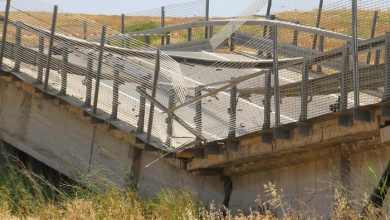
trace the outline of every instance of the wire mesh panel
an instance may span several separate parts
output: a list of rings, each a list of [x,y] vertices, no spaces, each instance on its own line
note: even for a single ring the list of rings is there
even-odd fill
[[[126,24],[125,31],[126,33],[133,32],[137,32],[145,30],[163,27],[167,27],[182,24],[206,20],[207,14],[206,6],[207,2],[206,0],[194,0],[190,1],[185,1],[178,3],[141,11],[129,13],[125,13],[126,18],[125,23]],[[156,46],[185,42],[188,38],[188,34],[187,30],[181,30],[179,31],[148,35],[141,34],[133,36],[140,40],[150,44]],[[205,27],[193,30],[191,35],[196,38],[199,36],[205,37]]]
[[[84,16],[59,10],[56,17],[53,12],[55,6],[39,0],[12,0],[8,31],[4,45],[4,67],[14,71],[25,79],[35,83],[46,92],[66,98],[71,96],[94,117],[108,121],[127,131],[137,131],[138,137],[162,149],[172,151],[197,144],[238,137],[257,131],[312,118],[334,112],[341,112],[351,108],[377,103],[390,97],[390,82],[386,74],[390,38],[385,34],[389,29],[387,22],[390,3],[382,1],[358,0],[356,9],[350,1],[333,0],[301,1],[303,6],[284,0],[273,0],[271,10],[266,16],[245,15],[245,19],[234,19],[230,21],[218,21],[220,25],[206,30],[214,30],[218,45],[213,50],[213,38],[205,39],[205,27],[174,29],[188,39],[180,40],[164,32],[162,36],[139,36],[122,34],[112,28],[106,28]],[[164,8],[166,26],[181,23],[181,18],[194,15],[187,22],[203,20],[204,1],[193,1]],[[161,25],[161,8],[128,16]],[[157,49],[151,45],[167,44],[167,37],[173,42],[183,43],[176,50]],[[184,43],[196,39],[203,40],[205,44]],[[357,28],[355,32],[353,19],[356,15]],[[230,31],[224,31],[223,27],[230,27]],[[268,1],[260,1],[264,7]]]

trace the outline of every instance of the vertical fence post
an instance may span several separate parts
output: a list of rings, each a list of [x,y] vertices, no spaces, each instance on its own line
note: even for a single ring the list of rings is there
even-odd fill
[[[162,28],[165,27],[165,8],[163,5],[161,8],[161,26]],[[164,46],[165,42],[165,34],[161,34],[161,46]]]
[[[375,56],[374,65],[379,65],[380,61],[381,54],[381,50],[379,49],[377,49],[375,53]]]
[[[14,54],[15,63],[13,71],[18,72],[20,71],[21,61],[21,55],[22,57],[21,50],[21,39],[22,31],[20,26],[17,26],[16,30],[15,48],[16,46],[15,56]]]
[[[210,1],[208,0],[206,0],[205,11],[205,21],[207,22],[209,21],[210,11]],[[211,36],[209,34],[210,32],[209,28],[210,30],[210,28],[207,24],[205,27],[205,39],[207,39]]]
[[[124,34],[125,34],[125,14],[121,14],[121,33]]]
[[[352,0],[352,34],[353,40],[352,44],[353,50],[353,66],[352,64],[353,78],[354,98],[354,107],[356,108],[360,106],[360,81],[359,70],[358,43],[358,0]]]
[[[150,35],[146,35],[145,38],[145,43],[148,45],[150,45],[151,41],[150,40]]]
[[[390,99],[390,32],[388,32],[387,34],[386,32],[385,55],[385,77],[384,94],[383,101],[389,101]]]
[[[167,136],[168,136],[166,141],[166,145],[169,147],[171,147],[172,142],[173,130],[173,117],[171,113],[168,114],[167,123]],[[174,108],[176,104],[176,100],[174,91],[171,91],[170,93],[169,100],[168,109],[170,109]]]
[[[301,110],[300,121],[304,121],[307,120],[308,116],[308,89],[309,71],[309,66],[308,61],[304,61],[303,63],[302,76],[301,95]]]
[[[298,44],[298,40],[299,34],[298,30],[294,30],[292,44],[293,45],[297,46]],[[298,24],[301,22],[298,21],[294,23]]]
[[[144,131],[145,121],[146,103],[146,99],[141,93],[140,95],[140,102],[137,127],[137,133],[143,133]],[[146,82],[149,82],[151,77],[148,77],[146,76],[142,78],[143,82],[141,82],[141,86],[138,88],[144,92],[146,92]]]
[[[86,97],[84,107],[89,108],[91,107],[92,97],[92,85],[93,67],[93,54],[92,52],[88,54],[87,63],[87,74],[85,79],[86,91]]]
[[[202,100],[199,100],[195,105],[195,111],[196,109],[195,116],[194,120],[195,122],[197,135],[201,136],[203,131],[202,114]],[[195,98],[200,97],[202,94],[202,86],[198,86],[195,90]],[[199,141],[201,140],[197,139],[198,142],[201,142]]]
[[[50,37],[49,41],[48,56],[46,68],[44,86],[44,90],[48,90],[49,76],[51,69],[51,64],[52,58],[53,46],[55,35],[57,19],[58,7],[59,6],[55,5],[54,8],[52,20]]]
[[[271,14],[272,2],[272,0],[268,0],[268,2],[266,14],[266,19],[269,19]],[[268,26],[264,26],[263,37],[266,37],[269,29]]]
[[[95,116],[97,112],[97,108],[99,95],[100,85],[100,78],[102,67],[103,58],[104,48],[106,36],[106,26],[103,26],[102,29],[100,46],[99,51],[98,63],[96,77],[96,82],[94,96],[93,108],[92,112],[93,116]]]
[[[155,98],[156,96],[157,90],[157,86],[160,70],[160,50],[157,50],[155,67],[154,74],[153,84],[152,91],[152,98]],[[147,135],[147,143],[150,143],[151,141],[152,130],[154,117],[154,113],[155,107],[153,102],[151,102],[149,114],[148,128]]]
[[[378,19],[378,11],[374,11],[372,22],[370,37],[371,39],[375,37],[376,32],[376,28]],[[367,55],[367,64],[370,64],[371,63],[372,51],[370,50]]]
[[[350,82],[349,78],[350,66],[350,44],[347,44],[344,49],[343,52],[343,68],[341,76],[340,85],[341,90],[340,101],[340,111],[344,111],[348,109],[348,83]]]
[[[232,33],[231,37],[230,38],[230,52],[233,52],[235,49],[235,33]]]
[[[280,95],[279,80],[278,51],[278,28],[276,24],[273,24],[272,29],[273,49],[272,53],[273,57],[273,66],[274,84],[274,88],[275,106],[275,126],[278,126],[280,123]]]
[[[88,31],[88,24],[86,20],[84,20],[83,23],[83,39],[86,40],[88,39],[88,35],[87,37]]]
[[[166,45],[170,45],[171,39],[171,32],[167,32],[166,35]]]
[[[119,97],[119,87],[121,83],[120,80],[120,73],[123,69],[123,66],[119,64],[116,64],[114,68],[114,72],[113,89],[113,93],[112,108],[110,120],[116,120],[118,116]]]
[[[4,20],[3,26],[2,39],[0,51],[0,69],[2,68],[3,62],[4,53],[6,41],[7,35],[8,26],[9,18],[10,8],[11,4],[11,0],[7,0],[6,4]]]
[[[320,37],[319,50],[320,52],[324,52],[325,36],[321,35]],[[317,73],[321,73],[322,72],[322,68],[320,64],[317,64]]]
[[[187,41],[190,42],[192,41],[192,28],[188,28],[187,33]]]
[[[230,122],[228,138],[231,139],[235,138],[236,136],[236,132],[237,114],[237,85],[236,85],[232,87],[230,93],[230,106],[229,110],[230,118]]]
[[[37,84],[42,84],[43,80],[43,67],[45,62],[44,47],[45,39],[43,35],[41,33],[39,36],[39,41],[38,50],[39,54],[38,61],[38,73],[36,81]]]
[[[59,95],[66,95],[67,91],[67,83],[68,65],[68,59],[69,53],[68,44],[64,44],[64,46],[62,52],[63,59],[61,65],[61,87]]]
[[[265,87],[263,104],[264,108],[264,116],[263,129],[269,129],[271,126],[271,99],[272,93],[271,95],[272,83],[272,69],[270,69],[270,72],[264,74],[265,80]]]
[[[318,28],[320,27],[322,14],[324,0],[320,0],[319,4],[318,13],[317,11],[316,27]],[[317,46],[318,35],[316,33],[313,38],[313,40],[312,49],[315,50]]]

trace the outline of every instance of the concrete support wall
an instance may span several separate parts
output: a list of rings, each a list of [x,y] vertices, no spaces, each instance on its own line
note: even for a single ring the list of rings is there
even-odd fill
[[[138,159],[135,155],[137,151],[134,146],[135,137],[129,140],[125,140],[117,137],[106,126],[91,124],[90,118],[84,117],[72,106],[59,104],[57,100],[44,100],[40,94],[34,94],[33,89],[24,89],[16,84],[0,80],[0,138],[4,141],[75,180],[95,182],[96,177],[122,187],[129,183],[129,179],[138,179],[141,194],[151,197],[163,189],[183,189],[195,193],[204,201],[215,201],[218,205],[223,198],[223,183],[219,181],[217,177],[198,177],[170,164],[164,158],[148,168],[146,165],[158,158],[143,151]],[[138,160],[134,163],[133,158]]]
[[[212,201],[218,206],[224,198],[223,183],[219,181],[219,176],[203,177],[193,175],[178,166],[174,166],[165,159],[160,160],[148,167],[146,166],[156,160],[157,156],[135,149],[135,137],[129,138],[120,138],[106,126],[91,124],[90,118],[84,117],[78,108],[67,105],[62,105],[56,100],[44,100],[40,94],[35,94],[32,86],[20,82],[9,82],[2,79],[0,83],[0,139],[1,139],[49,166],[74,179],[84,181],[97,175],[106,178],[122,188],[132,179],[138,182],[140,193],[145,196],[152,196],[164,189],[183,189],[194,193],[206,204]],[[316,213],[328,217],[332,208],[334,189],[345,180],[350,180],[352,190],[357,198],[363,198],[364,193],[371,193],[390,157],[390,145],[383,144],[359,143],[359,147],[349,144],[339,144],[334,146],[320,147],[301,153],[289,153],[263,163],[261,159],[257,160],[259,166],[247,166],[246,171],[232,177],[233,185],[233,191],[231,199],[231,207],[234,211],[238,209],[246,210],[250,207],[256,209],[257,205],[255,201],[260,195],[263,201],[269,199],[264,191],[263,183],[274,182],[278,189],[283,189],[285,201],[295,208],[313,207]],[[376,175],[371,174],[370,169],[375,171]],[[345,156],[346,149],[349,156]],[[345,170],[349,171],[340,175]],[[346,158],[349,162],[345,163]]]

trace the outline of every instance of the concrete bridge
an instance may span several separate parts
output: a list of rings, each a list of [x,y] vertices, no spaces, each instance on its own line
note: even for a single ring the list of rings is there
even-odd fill
[[[0,81],[0,139],[74,180],[85,183],[91,175],[106,179],[120,187],[137,184],[142,195],[151,196],[164,188],[183,189],[195,192],[202,201],[228,205],[234,210],[257,206],[255,201],[258,194],[266,199],[262,183],[275,182],[278,188],[283,188],[287,202],[296,207],[312,206],[320,214],[328,216],[332,208],[334,189],[343,186],[352,197],[363,198],[364,193],[371,194],[380,179],[372,179],[369,168],[375,171],[378,177],[384,175],[390,156],[390,102],[390,54],[390,34],[366,39],[358,38],[357,34],[349,35],[279,20],[259,19],[246,21],[244,25],[265,27],[266,35],[256,36],[237,31],[216,51],[211,50],[207,40],[165,44],[157,48],[134,41],[134,36],[167,33],[201,27],[226,26],[230,21],[208,21],[161,28],[123,35],[106,36],[106,27],[102,28],[101,42],[79,39],[62,32],[56,33],[57,7],[55,7],[50,31],[33,23],[10,8],[12,1],[8,1],[5,15],[2,19],[3,31],[0,55],[2,66]],[[342,42],[340,47],[319,50],[306,48],[297,44],[299,34],[309,34],[333,42]],[[373,50],[378,51],[375,62],[365,62],[359,57]],[[234,52],[239,45],[246,48],[261,49],[255,53]],[[277,30],[289,30],[291,34],[278,39]],[[180,100],[181,89],[188,89],[184,100]],[[174,77],[182,78],[186,83],[184,88]],[[257,39],[256,45],[247,43]],[[175,72],[176,64],[182,72]],[[229,48],[233,53],[222,53]],[[283,40],[286,36],[293,41]],[[313,66],[319,66],[315,72]]]

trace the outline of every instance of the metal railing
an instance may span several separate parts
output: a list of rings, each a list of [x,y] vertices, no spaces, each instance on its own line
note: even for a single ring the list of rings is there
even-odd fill
[[[327,4],[326,0],[320,0],[320,7],[312,13],[301,13],[315,20],[312,25],[305,25],[307,17],[302,16],[299,21],[286,21],[287,11],[259,19],[249,19],[230,37],[229,42],[214,51],[205,52],[193,43],[208,43],[208,39],[178,44],[181,51],[197,51],[206,57],[199,57],[175,51],[166,46],[158,49],[133,37],[138,34],[159,34],[188,29],[189,36],[193,27],[218,30],[217,26],[229,24],[228,20],[198,22],[143,31],[124,35],[77,15],[61,12],[57,6],[45,5],[33,12],[24,0],[7,0],[4,15],[1,19],[3,28],[0,52],[0,63],[5,70],[11,71],[23,80],[33,83],[46,94],[59,97],[83,108],[92,116],[94,122],[106,121],[119,129],[130,132],[136,132],[138,137],[150,145],[166,151],[176,151],[199,144],[228,139],[232,141],[236,138],[256,131],[273,129],[285,124],[306,120],[333,112],[342,112],[351,108],[358,109],[362,106],[390,100],[389,56],[390,35],[384,33],[389,27],[381,23],[380,15],[388,12],[378,10],[384,1],[361,0],[343,1]],[[337,31],[325,26],[335,22],[329,18],[336,11],[349,19],[345,27],[350,27],[351,32]],[[88,26],[88,33],[100,32],[100,38],[84,38],[79,35],[83,28],[72,31],[69,24],[79,27]],[[374,14],[368,23],[360,14],[370,14]],[[368,40],[361,30],[370,32]],[[39,0],[27,0],[32,4]],[[219,51],[229,49],[229,53]],[[277,135],[271,138],[286,137]]]

